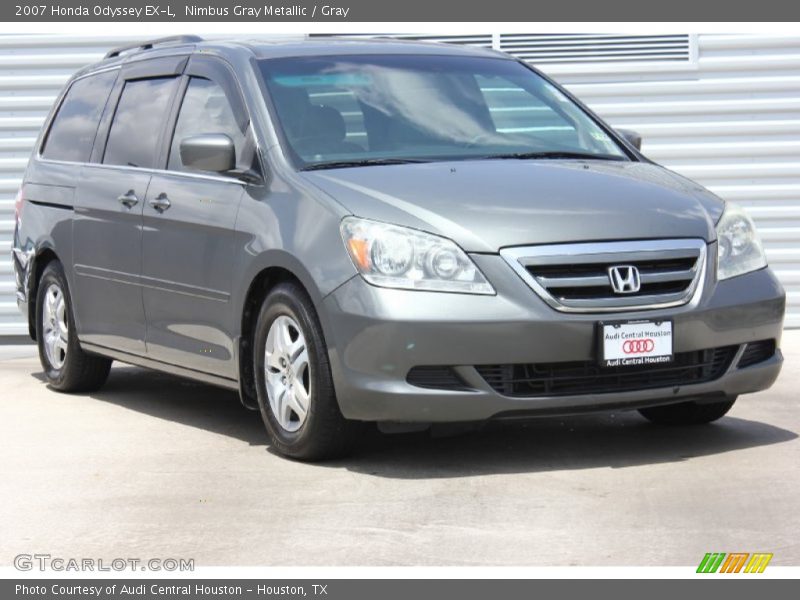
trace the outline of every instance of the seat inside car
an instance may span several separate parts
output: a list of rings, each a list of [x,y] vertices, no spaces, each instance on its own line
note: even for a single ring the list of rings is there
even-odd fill
[[[312,105],[307,112],[303,124],[300,143],[300,147],[314,148],[318,152],[334,154],[355,153],[363,152],[363,148],[357,144],[346,140],[346,127],[344,119],[340,112],[334,108],[326,105]]]
[[[312,104],[307,89],[292,87],[278,87],[273,92],[273,98],[277,108],[284,116],[284,126],[286,134],[301,154],[334,154],[359,153],[364,151],[363,147],[346,140],[346,126],[342,114],[332,106]]]

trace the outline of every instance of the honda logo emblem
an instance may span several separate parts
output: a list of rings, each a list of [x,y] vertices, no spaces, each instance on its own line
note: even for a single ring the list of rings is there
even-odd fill
[[[614,292],[618,294],[622,294],[635,293],[639,291],[641,285],[639,272],[637,267],[629,265],[620,265],[608,267],[608,275],[611,286]]]

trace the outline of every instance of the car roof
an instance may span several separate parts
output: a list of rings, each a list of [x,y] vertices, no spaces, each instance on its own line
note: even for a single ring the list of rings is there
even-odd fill
[[[314,37],[303,40],[281,41],[270,41],[256,40],[239,42],[251,50],[257,58],[283,58],[287,57],[359,54],[423,54],[465,56],[483,56],[509,58],[508,56],[487,48],[435,42],[427,42],[415,40],[401,40],[394,38],[379,38]]]
[[[259,59],[338,55],[368,55],[384,54],[429,55],[486,57],[513,60],[510,56],[488,48],[433,42],[374,37],[366,38],[329,37],[257,39],[223,39],[203,40],[195,36],[178,36],[143,42],[111,51],[102,61],[90,65],[78,72],[76,77],[101,69],[146,59],[197,52],[222,55],[244,52]]]

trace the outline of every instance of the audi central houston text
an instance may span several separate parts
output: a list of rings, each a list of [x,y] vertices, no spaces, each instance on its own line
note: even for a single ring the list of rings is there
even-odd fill
[[[367,422],[386,430],[420,430],[433,424],[634,409],[655,423],[704,424],[724,416],[739,395],[767,389],[779,375],[785,293],[767,264],[756,229],[743,209],[643,157],[637,133],[612,129],[564,89],[526,63],[492,50],[412,42],[320,38],[294,42],[207,41],[182,35],[118,49],[71,77],[44,126],[17,196],[13,254],[19,307],[26,316],[50,387],[63,392],[96,391],[107,379],[112,360],[148,367],[237,390],[244,406],[260,411],[273,447],[286,455],[311,461],[341,455],[353,447]]]

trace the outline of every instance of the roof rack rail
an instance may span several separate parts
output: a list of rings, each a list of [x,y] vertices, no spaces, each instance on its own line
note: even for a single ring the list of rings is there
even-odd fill
[[[153,48],[158,45],[167,44],[185,44],[196,43],[204,41],[201,37],[194,35],[179,35],[160,38],[149,41],[119,47],[111,50],[104,56],[104,60],[117,57],[128,51],[137,50],[148,50]]]

